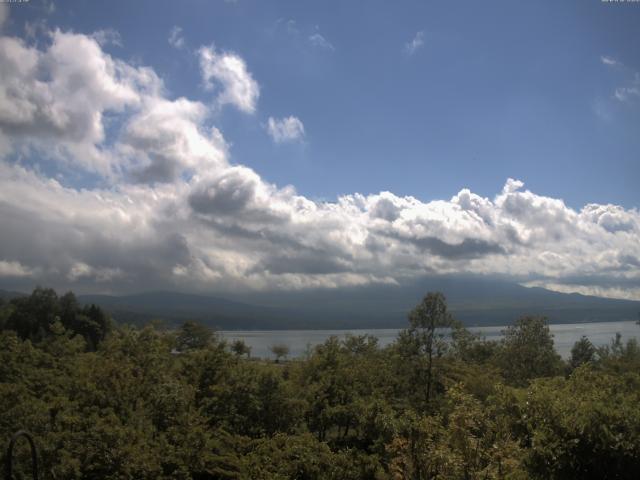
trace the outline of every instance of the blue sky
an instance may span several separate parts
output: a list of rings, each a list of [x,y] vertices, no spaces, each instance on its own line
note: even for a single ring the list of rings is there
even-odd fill
[[[640,2],[359,2],[263,1],[105,2],[35,0],[0,7],[0,288],[27,289],[38,283],[83,292],[119,293],[163,289],[213,293],[406,284],[428,275],[498,276],[523,285],[640,301]]]
[[[210,43],[243,56],[262,91],[255,116],[229,110],[222,111],[216,123],[231,145],[231,161],[253,167],[267,180],[282,185],[291,184],[310,198],[334,200],[336,196],[356,191],[366,194],[386,190],[423,199],[446,198],[464,186],[483,196],[494,196],[508,177],[522,179],[535,192],[560,198],[576,209],[589,202],[640,205],[640,95],[621,102],[614,97],[614,90],[632,85],[640,67],[640,5],[593,1],[567,2],[365,2],[236,1],[56,2],[53,14],[45,14],[37,2],[12,7],[10,31],[20,34],[25,22],[44,18],[51,26],[83,33],[112,28],[120,33],[122,46],[110,45],[104,48],[117,56],[152,67],[162,77],[171,95],[207,100],[194,50]],[[274,144],[264,130],[267,118],[294,115],[303,122],[306,134],[303,142]],[[173,26],[180,26],[186,47],[175,50],[166,41]],[[410,55],[405,47],[421,31],[423,43]],[[309,39],[314,33],[322,36],[332,47],[313,46]],[[615,67],[601,62],[603,56],[619,62]]]

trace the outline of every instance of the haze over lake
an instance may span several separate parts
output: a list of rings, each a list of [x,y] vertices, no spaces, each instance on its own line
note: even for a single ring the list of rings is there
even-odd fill
[[[220,331],[221,336],[230,342],[239,339],[244,341],[251,349],[251,355],[260,358],[267,358],[274,357],[269,348],[276,344],[284,344],[290,348],[290,357],[299,357],[304,355],[308,349],[322,343],[330,337],[335,336],[342,338],[347,335],[361,335],[368,334],[378,337],[379,345],[383,347],[393,342],[401,329],[354,329],[352,330],[290,330],[268,331]],[[549,326],[554,338],[555,348],[563,358],[569,358],[572,345],[584,335],[597,347],[607,345],[615,338],[616,333],[621,333],[623,341],[633,338],[640,339],[640,326],[631,320],[622,322],[610,322],[567,324],[553,324]],[[487,327],[470,327],[469,331],[482,334],[488,340],[494,340],[502,337],[502,332],[507,326],[489,326]]]

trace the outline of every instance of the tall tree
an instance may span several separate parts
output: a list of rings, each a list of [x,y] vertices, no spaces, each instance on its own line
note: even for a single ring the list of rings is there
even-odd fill
[[[576,341],[571,350],[571,357],[569,362],[572,369],[574,369],[583,364],[594,361],[596,354],[596,349],[590,340],[586,336],[582,336],[580,340]]]
[[[432,395],[432,388],[434,377],[434,360],[442,356],[446,350],[447,346],[445,339],[446,333],[445,329],[453,327],[455,323],[447,308],[446,300],[443,294],[439,292],[430,292],[425,295],[423,299],[409,314],[409,320],[410,326],[405,335],[405,339],[413,349],[413,353],[424,359],[423,366],[425,397],[427,404],[430,400]]]
[[[288,356],[290,352],[290,350],[288,346],[284,344],[275,344],[270,347],[271,352],[275,355],[276,359],[276,363],[278,363],[281,358],[284,358]]]
[[[58,297],[54,289],[37,287],[29,297],[20,297],[10,300],[14,307],[7,321],[5,327],[16,332],[21,339],[28,339],[32,341],[39,341],[44,339],[48,335],[50,326],[59,318],[59,306]]]
[[[211,329],[206,326],[193,321],[187,321],[181,326],[176,339],[176,348],[180,351],[196,350],[205,348],[211,344],[214,335]]]
[[[514,385],[522,386],[527,384],[530,379],[542,377],[550,377],[560,373],[562,366],[562,360],[554,348],[553,336],[550,332],[546,317],[525,316],[503,331],[504,336],[498,358],[505,380]]]
[[[246,344],[242,339],[238,339],[231,343],[231,349],[238,357],[245,355],[249,358],[251,353],[251,347]]]

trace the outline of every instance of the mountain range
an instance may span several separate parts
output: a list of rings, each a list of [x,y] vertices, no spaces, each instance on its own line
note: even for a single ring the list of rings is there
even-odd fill
[[[214,296],[170,291],[161,291],[122,295],[78,295],[79,302],[87,304],[94,303],[104,308],[120,323],[143,324],[151,320],[161,320],[172,326],[189,319],[199,321],[216,328],[228,330],[317,329],[397,328],[406,326],[408,313],[428,291],[440,291],[445,294],[450,309],[455,318],[470,326],[507,325],[523,315],[544,315],[553,323],[567,323],[633,320],[639,319],[640,302],[561,293],[540,288],[530,288],[495,278],[473,277],[429,277],[404,285],[375,285],[334,289],[318,289],[282,292],[257,292]],[[11,297],[22,293],[2,291],[0,296]]]

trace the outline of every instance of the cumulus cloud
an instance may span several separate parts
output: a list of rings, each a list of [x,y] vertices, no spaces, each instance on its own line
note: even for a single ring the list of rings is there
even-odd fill
[[[202,47],[198,51],[203,82],[206,89],[217,91],[216,101],[218,105],[230,104],[247,113],[254,113],[260,91],[259,86],[248,70],[245,61],[239,56],[230,52],[218,52],[214,46]]]
[[[414,36],[411,41],[407,42],[405,45],[405,51],[408,55],[412,55],[418,50],[423,47],[424,43],[424,31],[418,31]]]
[[[0,219],[0,280],[4,284],[21,279],[59,287],[117,291],[168,288],[207,290],[333,288],[338,286],[401,282],[426,274],[496,274],[557,289],[640,298],[640,211],[613,205],[588,204],[576,211],[559,199],[534,194],[520,180],[510,179],[493,198],[482,197],[465,188],[450,198],[426,202],[412,196],[398,196],[390,192],[345,195],[332,202],[311,201],[292,187],[271,184],[250,168],[230,163],[226,140],[213,123],[212,107],[191,99],[169,97],[154,71],[109,57],[92,36],[53,31],[48,45],[38,49],[12,37],[0,37],[0,146]],[[99,176],[96,186],[82,188],[62,183],[51,171],[70,162]],[[305,133],[300,121],[291,117],[271,122],[280,140]],[[46,170],[15,161],[15,151],[28,151],[48,152]],[[120,126],[110,139],[105,132],[105,118],[116,115]],[[226,55],[206,48],[208,67]],[[226,89],[217,72],[208,77],[220,94]],[[236,72],[247,72],[245,62],[234,54]],[[242,106],[246,88],[229,95]],[[255,105],[256,95],[244,105]]]
[[[601,62],[605,65],[610,66],[614,66],[619,65],[619,62],[615,59],[612,57],[603,55],[603,56],[600,57]]]
[[[267,131],[272,138],[277,143],[282,143],[300,140],[304,137],[305,133],[304,126],[301,120],[294,116],[290,116],[280,119],[276,119],[272,117],[269,117],[267,125]]]
[[[117,146],[120,157],[131,177],[137,181],[148,183],[174,181],[183,173],[216,168],[226,163],[226,145],[220,132],[214,127],[206,132],[202,125],[209,112],[202,103],[180,98],[174,100],[155,97],[146,99],[142,108],[128,120],[124,127],[122,137]]]
[[[155,94],[161,87],[161,82],[152,70],[142,67],[134,67],[105,53],[94,37],[58,31],[51,32],[51,44],[44,50],[38,50],[13,37],[0,37],[0,126],[3,136],[0,140],[0,151],[8,152],[17,148],[36,148],[43,156],[53,156],[79,167],[105,175],[112,174],[116,166],[113,158],[105,147],[105,114],[123,112],[127,108],[139,105],[144,95]]]
[[[65,187],[54,180],[43,177],[35,172],[15,165],[3,165],[1,169],[0,216],[4,219],[0,235],[3,254],[8,262],[18,262],[27,271],[39,271],[37,281],[54,285],[78,282],[89,285],[93,282],[115,281],[131,287],[148,275],[148,279],[167,279],[166,275],[175,265],[188,262],[188,248],[179,232],[171,227],[171,206],[167,201],[178,187],[157,187],[153,189],[133,185],[106,189],[81,190]]]

